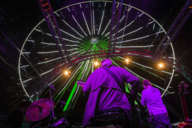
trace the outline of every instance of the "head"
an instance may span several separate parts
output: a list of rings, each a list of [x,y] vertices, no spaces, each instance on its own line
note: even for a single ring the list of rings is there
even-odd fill
[[[111,65],[112,65],[112,61],[109,59],[104,59],[103,61],[102,59],[101,66],[102,67],[107,67]]]
[[[143,85],[143,86],[145,89],[152,86],[149,80],[145,79],[145,81],[144,79],[142,83]]]

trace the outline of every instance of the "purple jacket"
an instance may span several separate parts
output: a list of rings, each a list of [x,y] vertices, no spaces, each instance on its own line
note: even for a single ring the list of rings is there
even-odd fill
[[[128,117],[129,119],[131,115],[131,107],[129,102],[126,96],[116,82],[103,68],[100,68],[96,70],[90,75],[83,88],[83,91],[85,95],[89,96],[86,107],[83,121],[83,125],[84,127],[89,124],[91,124],[90,119],[93,118],[94,118],[95,112],[97,110],[103,108],[119,107],[123,109]],[[124,82],[129,83],[135,81],[135,82],[139,82],[139,79],[132,74],[127,71],[126,69],[114,66],[111,66],[109,69],[118,77],[121,82]],[[131,93],[136,93],[133,86],[136,84],[135,83],[131,83],[132,87]],[[104,91],[100,88],[105,86],[105,90]]]

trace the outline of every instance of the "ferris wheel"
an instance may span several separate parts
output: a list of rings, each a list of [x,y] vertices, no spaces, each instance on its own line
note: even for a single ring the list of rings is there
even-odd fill
[[[105,57],[109,44],[112,9],[112,2],[109,1],[101,2],[86,1],[66,6],[54,12],[68,53],[72,63],[68,66],[67,59],[62,58],[58,47],[54,42],[54,38],[49,30],[45,20],[41,20],[31,31],[24,42],[21,51],[18,62],[18,70],[21,84],[27,97],[33,100],[45,93],[47,86],[52,84],[55,85],[56,90],[55,95],[55,100],[56,100],[65,95],[66,90],[70,87],[71,93],[65,97],[68,97],[68,102],[72,102],[76,100],[81,91],[80,87],[74,82],[79,79],[86,81],[87,77],[97,68],[100,66],[94,66],[94,61],[100,62]],[[165,94],[172,81],[174,73],[174,69],[165,68],[161,69],[157,69],[157,63],[150,59],[157,48],[160,42],[166,33],[163,27],[151,16],[145,12],[133,6],[123,3],[119,23],[117,34],[117,39],[115,48],[117,52],[123,50],[127,52],[110,57],[114,65],[122,67],[138,77],[141,81],[145,79],[151,80],[152,84],[160,90],[163,96]],[[174,60],[175,60],[175,55],[172,43],[170,46],[167,50],[171,51],[171,54],[165,55]],[[98,52],[101,53],[97,56],[90,57],[80,60],[75,59],[79,56],[93,55]],[[125,62],[128,57],[131,61],[129,63]],[[64,50],[60,51],[64,53]],[[115,27],[111,29],[115,29]]]

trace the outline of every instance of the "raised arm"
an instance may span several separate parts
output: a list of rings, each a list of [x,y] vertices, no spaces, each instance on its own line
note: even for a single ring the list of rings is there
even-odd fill
[[[93,77],[93,72],[88,78],[86,82],[85,83],[84,88],[83,86],[83,91],[86,97],[87,95],[88,97],[90,90],[91,92],[91,85]]]
[[[131,87],[132,86],[131,90],[131,94],[137,94],[140,90],[141,87],[140,84],[139,78],[138,78],[129,72],[125,69],[123,69],[123,72],[124,78],[126,81],[126,83],[130,83]]]

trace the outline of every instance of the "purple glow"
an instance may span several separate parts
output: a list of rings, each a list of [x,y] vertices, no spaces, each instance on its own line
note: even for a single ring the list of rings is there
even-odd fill
[[[56,126],[64,122],[62,121],[64,120],[62,120],[58,122],[53,126]]]

